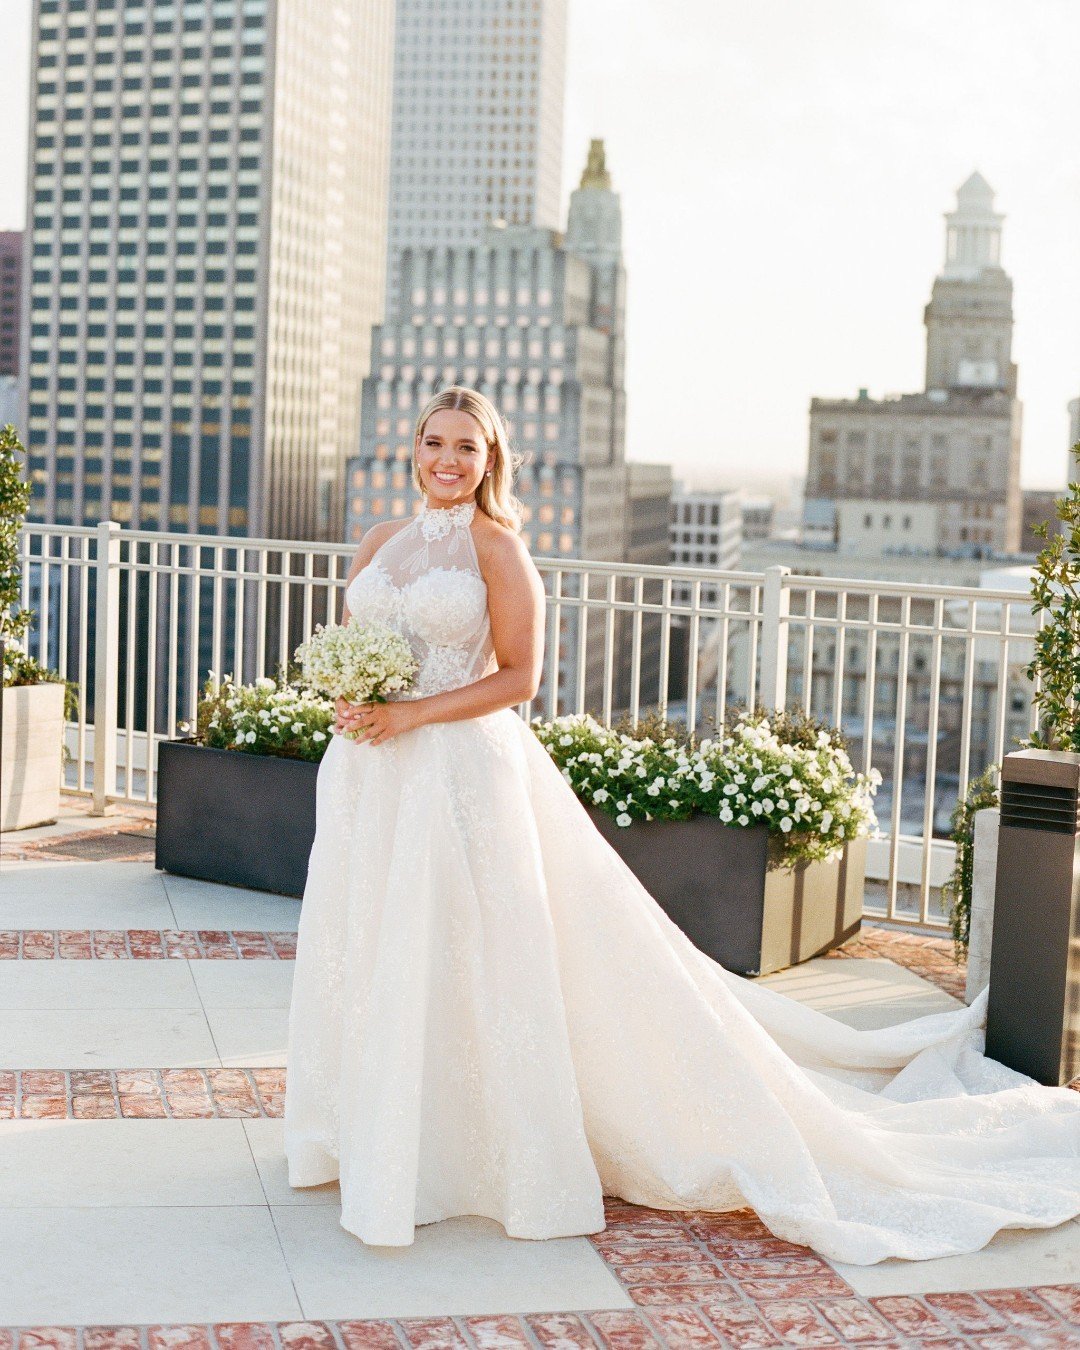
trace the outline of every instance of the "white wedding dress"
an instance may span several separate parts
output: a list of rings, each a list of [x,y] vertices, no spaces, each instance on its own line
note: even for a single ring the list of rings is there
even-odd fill
[[[375,746],[334,735],[318,770],[316,831],[301,912],[290,1013],[283,1142],[291,1187],[340,1181],[342,1226],[369,1244],[408,1245],[417,1225],[467,1213],[496,1219],[510,1237],[534,1239],[594,1233],[604,1229],[603,1194],[655,1208],[718,1211],[750,1205],[773,1232],[842,1262],[869,1264],[888,1257],[929,1258],[978,1250],[1002,1227],[1050,1227],[1080,1214],[1080,1093],[1038,1085],[981,1054],[986,993],[971,1006],[879,1030],[855,1030],[722,967],[693,946],[601,836],[545,749],[514,709],[420,727]],[[475,505],[427,508],[390,538],[347,588],[350,614],[387,622],[407,636],[422,664],[409,698],[464,685],[494,668],[487,600],[470,528]]]

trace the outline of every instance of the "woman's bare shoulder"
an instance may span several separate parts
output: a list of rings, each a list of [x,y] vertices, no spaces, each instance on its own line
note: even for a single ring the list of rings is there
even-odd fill
[[[478,558],[483,567],[487,562],[494,566],[515,561],[520,565],[531,562],[531,556],[519,533],[478,511],[475,518],[473,536]]]
[[[477,557],[482,575],[489,588],[497,587],[521,594],[529,591],[543,593],[543,581],[526,544],[518,532],[486,516],[484,522],[474,533]]]
[[[375,552],[395,534],[410,523],[410,517],[376,522],[365,531],[350,564],[348,575],[350,580],[359,571],[370,562]]]

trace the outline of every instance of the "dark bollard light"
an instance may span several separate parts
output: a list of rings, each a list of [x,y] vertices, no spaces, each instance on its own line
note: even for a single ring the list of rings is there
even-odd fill
[[[1001,775],[1001,801],[986,1033],[986,1054],[1046,1085],[1064,1085],[1080,1073],[1080,753],[1028,749],[1005,755]]]

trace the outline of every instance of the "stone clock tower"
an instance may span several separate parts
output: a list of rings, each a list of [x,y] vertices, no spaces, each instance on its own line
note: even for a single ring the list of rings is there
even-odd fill
[[[994,211],[994,191],[977,171],[958,189],[956,210],[947,214],[946,258],[943,272],[934,282],[931,300],[924,311],[927,334],[926,390],[981,389],[1016,393],[1016,369],[1011,360],[1012,325],[1012,282],[1000,264],[1002,216]]]

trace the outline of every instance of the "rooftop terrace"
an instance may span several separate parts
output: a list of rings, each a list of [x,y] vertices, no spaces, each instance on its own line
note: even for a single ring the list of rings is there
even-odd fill
[[[750,1211],[724,1214],[653,1211],[608,1198],[602,1234],[538,1243],[509,1239],[492,1220],[467,1216],[420,1228],[412,1248],[368,1248],[340,1227],[337,1185],[291,1190],[281,1150],[287,1014],[299,902],[166,874],[153,868],[154,807],[121,802],[105,817],[88,815],[86,798],[66,793],[57,824],[0,835],[0,1350],[184,1347],[346,1350],[362,1347],[549,1348],[948,1346],[997,1348],[1080,1344],[1080,1223],[1041,1232],[1003,1232],[977,1255],[846,1268],[772,1236]],[[878,1025],[957,1005],[964,978],[944,937],[873,924],[835,954],[766,978],[768,983],[854,1025]]]

